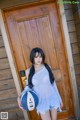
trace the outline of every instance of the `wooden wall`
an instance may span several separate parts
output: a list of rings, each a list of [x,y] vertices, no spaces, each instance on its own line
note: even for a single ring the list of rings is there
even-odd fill
[[[78,88],[79,100],[80,102],[80,4],[79,4],[77,5],[76,5],[72,7],[74,19],[76,31],[77,39],[77,43],[76,43],[78,47],[77,55],[78,57],[78,62],[75,64],[76,72],[77,84]]]
[[[21,110],[20,111],[17,103],[17,94],[14,82],[10,68],[6,52],[3,41],[1,33],[1,30],[0,33],[0,112],[9,112],[9,120],[24,120],[23,114]]]
[[[72,51],[72,53],[74,64],[76,79],[77,84],[79,99],[79,103],[80,101],[80,21],[79,17],[80,17],[78,14],[78,11],[75,10],[74,12],[74,8],[76,8],[76,5],[73,5],[67,4],[65,5],[64,6],[65,12],[67,21],[68,29],[70,40],[71,47]]]

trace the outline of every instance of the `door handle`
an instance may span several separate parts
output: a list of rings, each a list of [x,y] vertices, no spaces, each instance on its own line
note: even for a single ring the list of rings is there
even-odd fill
[[[20,75],[22,86],[25,87],[26,85],[26,77],[25,70],[20,70]]]

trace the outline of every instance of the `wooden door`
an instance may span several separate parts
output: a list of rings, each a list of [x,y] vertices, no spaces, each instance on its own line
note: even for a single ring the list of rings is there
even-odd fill
[[[6,11],[4,15],[5,15],[5,17],[7,28],[9,35],[9,41],[13,52],[13,56],[15,61],[18,72],[18,74],[20,70],[26,69],[30,66],[29,55],[32,48],[37,47],[41,47],[44,51],[46,55],[46,61],[52,68],[58,88],[62,97],[62,99],[64,104],[63,111],[64,112],[58,113],[58,118],[61,119],[69,118],[72,116],[74,116],[74,109],[73,104],[72,93],[70,83],[69,73],[68,69],[66,56],[64,44],[64,40],[61,32],[61,28],[60,21],[58,13],[56,4],[54,3],[49,3],[47,4],[46,4],[34,6],[17,9],[10,11]],[[40,118],[37,114],[36,111],[31,111],[33,112],[29,112],[29,117],[30,115],[31,120],[40,120]]]

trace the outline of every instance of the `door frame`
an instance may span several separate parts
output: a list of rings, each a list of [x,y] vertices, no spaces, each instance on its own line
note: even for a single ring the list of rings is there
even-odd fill
[[[74,67],[72,55],[70,43],[70,40],[68,30],[66,19],[65,12],[64,13],[64,8],[63,4],[57,4],[58,12],[60,19],[61,31],[63,35],[64,43],[66,51],[67,63],[68,68],[69,72],[70,82],[72,91],[74,106],[75,112],[74,110],[75,114],[75,115],[77,119],[78,120],[80,119],[79,112],[80,111],[79,106],[79,101],[77,88],[76,79]],[[19,81],[19,78],[17,74],[15,63],[13,56],[13,54],[10,46],[8,33],[6,27],[4,17],[4,9],[0,9],[0,22],[2,35],[6,51],[10,65],[12,73],[14,79],[15,87],[16,85],[17,94],[20,95],[21,91],[22,90],[21,85]],[[23,112],[25,120],[29,120],[28,114],[24,111]],[[40,4],[40,3],[36,2],[35,1],[35,5]],[[46,0],[47,1],[43,2],[43,3],[47,3],[50,1]],[[28,2],[28,6],[30,6],[31,5],[32,7],[32,3],[29,4]],[[17,7],[19,7],[18,5]],[[42,4],[42,1],[41,3]]]

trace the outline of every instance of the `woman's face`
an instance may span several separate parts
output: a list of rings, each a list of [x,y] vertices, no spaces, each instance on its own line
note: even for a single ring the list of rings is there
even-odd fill
[[[42,58],[41,54],[37,52],[36,51],[36,56],[34,58],[34,64],[38,65],[42,64],[43,59]]]

